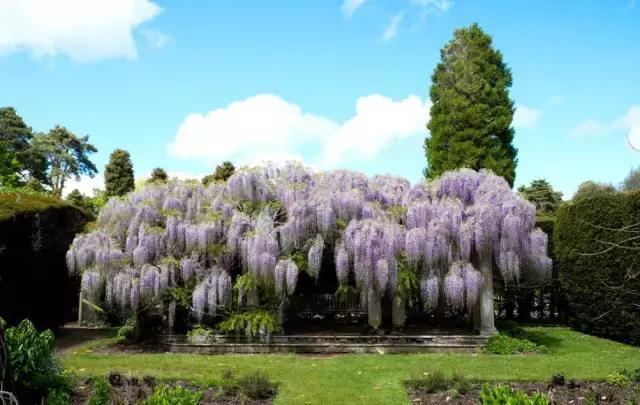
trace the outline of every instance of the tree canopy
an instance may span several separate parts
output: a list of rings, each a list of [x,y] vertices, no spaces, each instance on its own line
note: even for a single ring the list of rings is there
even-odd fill
[[[621,187],[624,191],[631,191],[640,190],[640,167],[631,170],[630,172],[624,180]]]
[[[105,192],[107,197],[114,196],[121,196],[134,189],[135,184],[133,166],[129,152],[121,149],[116,149],[111,153],[109,163],[106,165],[104,174],[105,180]]]
[[[205,176],[202,180],[202,182],[205,186],[212,182],[216,181],[225,181],[235,173],[235,167],[232,162],[228,161],[224,161],[221,165],[217,165],[214,173],[210,175]]]
[[[559,205],[562,201],[562,193],[554,190],[550,183],[544,179],[538,179],[531,182],[530,186],[523,185],[518,188],[518,192],[526,199],[534,204],[539,213],[555,213]]]
[[[61,126],[56,126],[48,132],[35,136],[32,143],[36,151],[43,158],[46,165],[46,183],[51,189],[52,194],[60,198],[66,182],[69,178],[73,177],[79,180],[81,175],[87,175],[92,178],[97,172],[97,167],[89,160],[89,154],[97,152],[97,148],[88,142],[88,136],[78,137],[66,128]]]
[[[34,136],[32,129],[25,123],[22,117],[17,114],[16,110],[12,107],[4,107],[0,109],[0,184],[15,186],[23,184],[30,178],[34,178],[45,184],[47,179],[45,174],[46,164],[41,154],[33,148],[31,142]]]
[[[433,72],[430,96],[433,103],[431,110],[431,117],[428,127],[431,136],[425,140],[424,146],[428,163],[425,173],[428,178],[434,178],[449,170],[465,167],[477,170],[483,168],[490,169],[496,174],[503,177],[513,186],[517,161],[517,150],[512,144],[514,131],[511,126],[515,109],[513,102],[509,97],[508,89],[512,84],[512,76],[499,51],[493,48],[491,38],[476,23],[468,27],[456,30],[453,38],[441,51],[441,60]]]
[[[149,179],[150,182],[163,182],[167,181],[168,177],[168,176],[165,170],[159,167],[155,168],[154,168]]]
[[[606,195],[613,194],[617,192],[616,188],[612,185],[607,183],[601,183],[593,181],[587,181],[580,184],[577,190],[574,194],[572,198],[573,203],[581,200],[595,196]]]

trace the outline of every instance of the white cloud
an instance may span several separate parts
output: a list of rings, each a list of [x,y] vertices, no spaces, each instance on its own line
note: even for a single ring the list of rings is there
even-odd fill
[[[356,10],[362,6],[366,1],[367,0],[343,0],[343,2],[341,8],[342,11],[345,16],[350,17],[354,14]]]
[[[425,8],[434,8],[442,12],[448,11],[453,4],[453,0],[411,0],[412,4]]]
[[[179,127],[174,141],[167,146],[167,151],[172,155],[183,158],[196,158],[212,162],[231,160],[240,164],[250,164],[263,161],[303,160],[318,168],[338,167],[343,159],[357,157],[371,159],[378,155],[392,142],[414,135],[424,136],[426,132],[425,126],[428,121],[430,104],[413,95],[397,102],[376,93],[356,100],[356,112],[354,116],[341,123],[322,116],[304,112],[300,106],[288,102],[275,95],[261,94],[228,105],[204,114],[189,114]]]
[[[392,16],[388,25],[383,32],[382,39],[386,42],[390,41],[397,36],[400,23],[402,22],[403,16],[401,12],[397,14]]]
[[[62,195],[66,197],[72,190],[77,189],[83,194],[87,196],[94,196],[94,189],[104,190],[104,178],[102,174],[97,174],[92,178],[86,175],[82,175],[79,180],[72,178],[68,179],[65,184]]]
[[[558,94],[548,99],[550,100],[546,101],[549,105],[554,106],[561,104],[565,100],[565,96],[562,94]]]
[[[147,44],[152,48],[157,49],[162,49],[170,41],[171,37],[161,32],[155,30],[149,29],[144,29],[140,31],[142,35],[145,39]]]
[[[581,123],[572,130],[571,134],[575,136],[588,135],[603,135],[618,131],[624,131],[627,140],[631,147],[640,151],[640,105],[632,105],[626,113],[612,122],[608,124],[593,118],[587,120]]]
[[[542,114],[542,110],[527,107],[523,105],[516,105],[516,108],[513,119],[513,124],[514,128],[528,128],[535,127],[539,120]]]
[[[122,57],[132,59],[138,56],[133,34],[136,27],[152,19],[160,13],[161,7],[149,0],[0,0],[0,52],[27,51],[37,57],[65,55],[76,61],[88,61],[101,59]]]
[[[609,130],[609,126],[596,119],[590,118],[577,125],[570,133],[574,136],[597,135],[607,133]]]

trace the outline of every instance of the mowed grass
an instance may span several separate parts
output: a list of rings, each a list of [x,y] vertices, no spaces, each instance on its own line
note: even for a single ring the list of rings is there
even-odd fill
[[[294,355],[218,355],[213,356],[181,354],[99,354],[95,349],[114,340],[106,340],[87,345],[63,357],[63,365],[74,368],[79,376],[101,375],[113,370],[136,375],[152,375],[161,379],[176,379],[203,382],[218,380],[224,370],[233,370],[239,375],[258,369],[266,371],[280,386],[275,404],[405,404],[410,402],[404,386],[404,380],[414,375],[441,370],[448,374],[456,372],[479,381],[514,381],[519,380],[548,381],[553,373],[563,373],[568,379],[601,380],[621,368],[640,368],[640,348],[630,346],[586,335],[561,327],[528,327],[528,331],[550,347],[550,354],[522,355],[458,354],[448,353],[419,354],[310,356]]]

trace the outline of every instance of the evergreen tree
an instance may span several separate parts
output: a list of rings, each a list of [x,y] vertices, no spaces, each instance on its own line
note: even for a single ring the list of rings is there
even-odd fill
[[[562,193],[554,190],[548,181],[544,179],[532,180],[530,187],[523,185],[518,188],[518,192],[526,199],[531,202],[536,206],[537,213],[554,214],[562,200]]]
[[[640,166],[639,168],[633,169],[630,172],[624,180],[621,186],[622,190],[627,191],[631,191],[640,190]]]
[[[0,172],[2,172],[5,179],[11,178],[16,179],[19,183],[23,183],[31,177],[43,182],[47,181],[45,172],[46,170],[46,164],[42,155],[31,145],[34,135],[32,129],[26,125],[22,117],[18,115],[15,109],[11,107],[0,108],[0,156]],[[8,171],[13,171],[12,176],[8,176]]]
[[[116,196],[121,196],[134,189],[134,176],[133,167],[129,152],[121,149],[117,149],[112,152],[108,165],[106,165],[104,174],[105,180],[105,192],[107,197]]]
[[[32,146],[37,153],[43,157],[47,169],[45,183],[50,187],[51,191],[55,196],[60,197],[64,188],[67,179],[73,177],[78,181],[81,175],[87,175],[92,178],[98,170],[90,160],[88,155],[97,152],[97,148],[88,142],[88,136],[78,137],[70,131],[64,127],[56,126],[45,134],[39,134],[33,138]]]
[[[217,165],[214,173],[206,176],[202,179],[202,182],[205,186],[214,181],[225,181],[234,174],[235,170],[235,166],[229,161],[224,161],[221,165]]]
[[[154,168],[151,174],[149,181],[152,182],[166,182],[168,178],[168,176],[165,170],[159,167],[155,168]]]
[[[491,38],[476,23],[466,28],[455,30],[453,39],[441,50],[441,61],[434,70],[430,92],[432,102],[431,117],[428,127],[431,136],[425,140],[424,146],[429,167],[424,171],[428,178],[434,178],[448,170],[464,167],[475,169],[486,168],[503,177],[512,185],[515,179],[517,149],[512,144],[514,132],[511,126],[514,113],[513,101],[509,97],[508,90],[512,83],[511,72],[503,61],[501,53],[493,48]]]

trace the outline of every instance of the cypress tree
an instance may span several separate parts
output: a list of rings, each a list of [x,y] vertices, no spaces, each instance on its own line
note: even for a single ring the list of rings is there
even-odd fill
[[[512,144],[514,131],[511,126],[515,108],[508,91],[512,83],[511,72],[503,61],[501,52],[492,47],[492,39],[476,23],[468,27],[456,30],[453,38],[441,51],[441,61],[434,70],[430,95],[432,101],[431,118],[428,125],[431,135],[425,141],[424,146],[428,163],[425,173],[428,178],[434,178],[446,171],[463,167],[476,169],[486,168],[503,177],[513,186],[517,161],[517,150]]]
[[[127,151],[120,149],[116,149],[111,153],[109,162],[106,166],[104,175],[105,179],[105,191],[107,197],[116,196],[121,196],[134,189],[134,177],[133,166],[131,160],[130,155]]]

